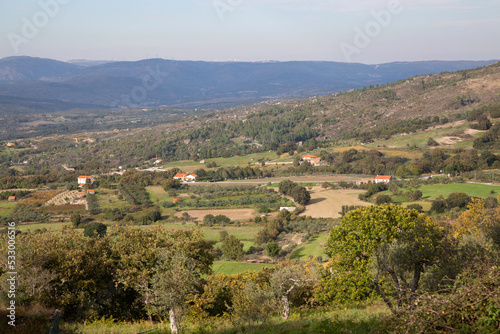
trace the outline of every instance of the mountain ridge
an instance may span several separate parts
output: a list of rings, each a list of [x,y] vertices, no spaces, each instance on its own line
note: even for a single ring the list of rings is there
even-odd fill
[[[176,107],[193,108],[208,106],[215,108],[219,106],[235,106],[273,99],[292,98],[303,98],[318,95],[324,95],[361,88],[365,86],[388,83],[416,75],[461,70],[488,65],[497,61],[444,61],[398,62],[374,65],[320,61],[252,62],[215,62],[176,60],[168,60],[156,58],[136,61],[88,62],[84,66],[74,62],[70,63],[50,59],[26,57],[10,57],[0,59],[0,95],[31,99],[48,99],[81,104],[114,107],[146,107],[163,105]]]

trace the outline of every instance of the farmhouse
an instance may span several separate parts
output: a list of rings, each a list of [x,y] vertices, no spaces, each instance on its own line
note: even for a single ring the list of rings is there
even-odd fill
[[[321,159],[319,157],[312,155],[306,155],[302,157],[303,161],[308,161],[311,165],[315,166],[319,166],[321,163]]]
[[[310,160],[318,158],[317,156],[311,155],[305,155],[304,157],[303,155],[303,160],[306,161],[312,161]]]
[[[85,194],[84,192],[78,192],[77,194],[77,198],[83,198]]]
[[[16,146],[16,143],[10,142],[5,145],[8,147],[12,147]]]
[[[16,201],[16,196],[9,196],[8,199],[9,202],[13,202]]]
[[[388,183],[392,180],[392,176],[378,175],[377,175],[374,180],[374,183]]]
[[[87,182],[87,180],[89,180],[91,184],[95,182],[95,178],[92,176],[79,176],[78,179],[78,185],[79,187],[83,187]]]
[[[159,164],[163,162],[163,160],[162,159],[158,159],[153,163],[158,164]]]
[[[185,174],[179,173],[174,176],[174,179],[183,181],[184,182],[195,182],[195,181],[198,176],[193,174]]]
[[[91,195],[95,195],[95,190],[93,189],[88,189],[87,192],[87,194]]]

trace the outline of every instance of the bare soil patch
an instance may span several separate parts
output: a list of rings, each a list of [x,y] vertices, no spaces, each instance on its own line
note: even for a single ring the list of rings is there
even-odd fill
[[[356,194],[364,192],[361,190],[338,190],[324,189],[320,187],[313,187],[311,191],[311,200],[303,214],[303,215],[310,216],[314,218],[341,218],[339,213],[342,209],[342,205],[357,205],[368,206],[372,204],[359,200]]]
[[[224,215],[228,217],[232,220],[247,220],[252,219],[255,215],[254,209],[216,209],[212,210],[191,210],[179,212],[174,215],[177,217],[181,217],[184,212],[187,212],[193,219],[201,222],[206,215],[211,214],[215,216],[220,215]]]

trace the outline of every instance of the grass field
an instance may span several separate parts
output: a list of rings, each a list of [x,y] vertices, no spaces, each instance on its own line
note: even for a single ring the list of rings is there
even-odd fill
[[[18,203],[14,202],[3,201],[1,202],[0,203],[0,216],[5,217],[9,215],[12,211],[16,205]]]
[[[263,159],[269,161],[276,161],[280,162],[285,161],[291,161],[291,159],[281,159],[273,152],[263,152],[241,156],[237,156],[226,158],[222,158],[206,159],[204,164],[191,160],[187,160],[169,163],[164,166],[166,168],[181,168],[189,167],[204,168],[207,163],[215,162],[219,166],[229,167],[232,166],[246,166],[250,163],[258,163],[258,159]]]
[[[96,194],[100,208],[104,210],[109,209],[113,209],[117,208],[121,209],[130,205],[125,201],[119,199],[117,194],[115,194],[115,190],[107,189],[100,188],[97,192]]]
[[[324,261],[329,258],[325,253],[325,245],[330,233],[326,232],[313,237],[307,242],[301,245],[293,252],[290,254],[290,258],[295,259],[300,259],[309,256],[317,257],[321,256]]]
[[[423,186],[416,188],[423,192],[423,199],[429,200],[433,200],[441,195],[446,199],[451,193],[458,192],[462,192],[468,194],[469,196],[485,198],[491,196],[496,197],[499,195],[489,193],[493,190],[498,193],[500,190],[500,186],[466,183],[461,183],[459,184],[451,184],[429,185]]]
[[[219,274],[223,273],[226,274],[231,275],[247,271],[259,271],[263,268],[269,267],[273,267],[275,265],[269,264],[251,263],[241,262],[219,261],[215,261],[212,268],[215,274]]]

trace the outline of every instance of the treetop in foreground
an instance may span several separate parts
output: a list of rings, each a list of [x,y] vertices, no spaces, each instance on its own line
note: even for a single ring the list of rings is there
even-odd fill
[[[388,296],[393,294],[399,307],[407,293],[412,294],[417,290],[420,277],[425,265],[432,264],[437,258],[443,233],[428,217],[416,211],[392,204],[385,204],[380,206],[363,207],[349,212],[344,216],[340,224],[334,227],[331,232],[326,247],[326,252],[333,260],[323,278],[323,288],[319,293],[319,298],[325,302],[330,302],[334,300],[342,302],[362,300],[372,295],[374,291],[381,295],[392,310],[393,306]]]

